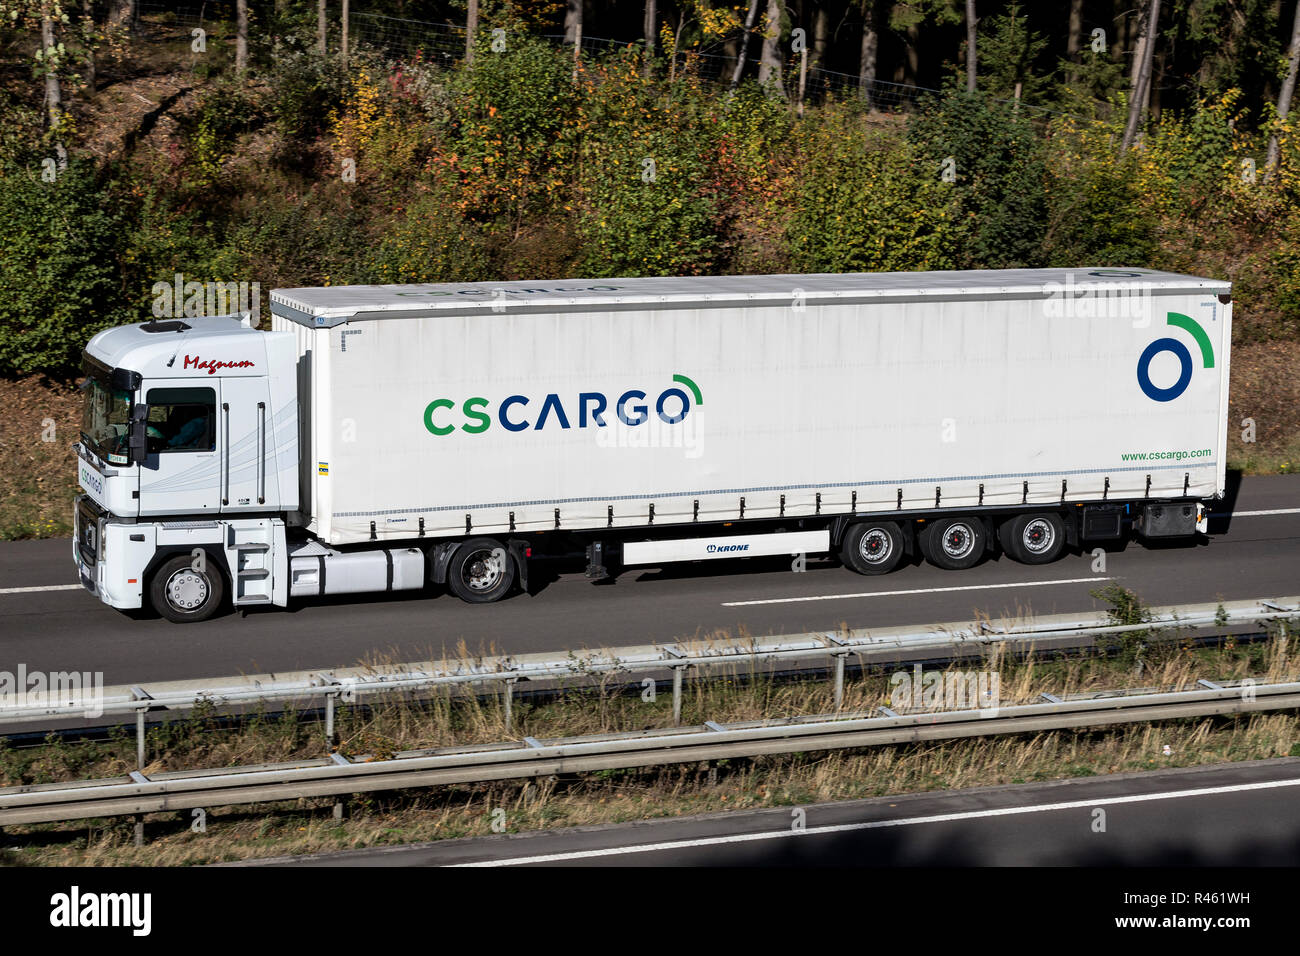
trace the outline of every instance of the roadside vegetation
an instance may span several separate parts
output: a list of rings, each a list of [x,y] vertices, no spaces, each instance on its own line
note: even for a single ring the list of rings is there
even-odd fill
[[[451,786],[348,796],[344,820],[332,817],[333,798],[211,809],[204,834],[191,832],[189,812],[147,815],[147,846],[135,849],[129,819],[7,828],[1,862],[29,864],[186,864],[486,834],[492,832],[493,810],[505,809],[508,832],[685,815],[724,809],[791,806],[832,800],[1300,755],[1300,714],[1280,712],[1178,720],[1091,730],[1059,731],[577,774],[561,778]],[[1134,624],[1136,630],[1079,655],[1005,660],[1000,652],[952,665],[948,672],[983,670],[999,675],[1001,705],[1034,702],[1044,691],[1060,696],[1119,690],[1193,689],[1200,678],[1221,682],[1250,677],[1264,683],[1300,677],[1300,639],[1295,624],[1273,626],[1266,640],[1243,642],[1229,636],[1204,647],[1178,631],[1144,629],[1145,608],[1134,594],[1112,587],[1096,595],[1110,604],[1116,623]],[[499,697],[439,696],[422,701],[380,700],[363,709],[339,708],[337,750],[355,759],[382,759],[415,749],[490,743],[529,736],[541,739],[671,726],[671,693],[645,701],[640,688],[609,679],[542,700],[516,700],[510,725]],[[231,727],[210,707],[149,730],[147,775],[165,770],[243,766],[325,756],[330,752],[319,719],[293,714],[254,714]],[[727,722],[834,713],[832,689],[826,679],[776,679],[756,670],[687,682],[682,723]],[[36,747],[0,747],[0,786],[18,786],[119,776],[135,769],[134,731],[124,727],[107,742],[75,742],[53,737]],[[865,671],[847,680],[841,713],[868,712],[893,703],[892,668]]]
[[[254,15],[246,64],[235,62],[234,3],[210,5],[206,48],[196,51],[188,22],[146,9],[130,31],[111,5],[66,17],[44,0],[2,0],[0,24],[0,335],[0,539],[67,533],[72,468],[66,415],[78,351],[96,330],[150,316],[158,281],[258,282],[264,299],[272,288],[350,283],[1045,266],[1144,266],[1230,279],[1236,288],[1229,465],[1251,474],[1294,471],[1300,458],[1300,153],[1295,112],[1280,120],[1274,99],[1287,70],[1285,10],[1263,3],[1198,2],[1162,20],[1157,94],[1128,147],[1129,77],[1140,11],[1115,7],[1119,31],[1101,53],[1077,41],[1063,61],[1054,20],[1014,4],[983,3],[976,93],[963,82],[960,14],[954,4],[875,4],[880,22],[864,23],[861,5],[808,4],[859,30],[879,29],[900,65],[896,79],[944,87],[906,107],[841,84],[796,109],[785,87],[744,79],[735,90],[703,75],[703,56],[735,52],[744,28],[737,10],[708,3],[662,6],[665,30],[649,63],[642,42],[574,52],[540,36],[561,29],[562,4],[482,2],[481,21],[505,32],[478,35],[474,61],[353,41],[350,58],[317,52],[316,4],[291,0]],[[788,10],[770,30],[760,16],[751,52],[772,65],[789,46],[795,17]],[[942,54],[917,66],[896,51],[923,41]],[[825,38],[816,61],[852,68],[848,54]],[[59,44],[34,60],[48,23]],[[44,441],[46,418],[61,422],[57,442]],[[406,15],[379,2],[372,11]]]

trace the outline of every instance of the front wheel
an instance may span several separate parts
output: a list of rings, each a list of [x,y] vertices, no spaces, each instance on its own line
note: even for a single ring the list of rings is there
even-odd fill
[[[476,538],[461,544],[453,555],[447,569],[447,584],[452,593],[469,603],[491,603],[504,597],[514,584],[515,570],[513,561],[503,546],[492,538]]]
[[[153,576],[150,586],[150,600],[153,607],[163,618],[175,623],[188,623],[206,620],[216,612],[224,597],[224,579],[220,567],[214,562],[186,554],[173,557],[162,564]]]

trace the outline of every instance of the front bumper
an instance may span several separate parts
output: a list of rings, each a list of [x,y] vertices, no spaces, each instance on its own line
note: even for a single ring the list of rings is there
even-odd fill
[[[74,515],[73,552],[80,582],[87,591],[115,609],[132,609],[142,607],[144,573],[154,552],[155,532],[153,526],[115,522],[85,495],[77,497]]]

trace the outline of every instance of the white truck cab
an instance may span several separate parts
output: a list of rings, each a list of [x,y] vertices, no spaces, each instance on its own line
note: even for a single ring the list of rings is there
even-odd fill
[[[114,608],[141,608],[150,586],[149,603],[174,621],[206,616],[224,599],[228,581],[234,606],[287,602],[285,518],[298,504],[298,425],[295,383],[297,355],[291,335],[253,330],[246,315],[147,321],[96,334],[85,349],[84,411],[77,451],[80,495],[76,505],[74,553],[83,585]],[[223,567],[210,574],[206,564],[214,560]]]

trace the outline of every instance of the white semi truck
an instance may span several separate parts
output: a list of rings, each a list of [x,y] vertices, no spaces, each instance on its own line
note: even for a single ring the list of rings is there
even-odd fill
[[[1028,564],[1051,562],[1067,550],[1130,536],[1191,538],[1205,531],[1206,502],[1224,494],[1231,300],[1229,283],[1138,268],[624,279],[287,289],[271,293],[271,330],[261,332],[240,316],[156,320],[102,331],[88,343],[74,553],[83,586],[116,609],[151,605],[170,621],[201,621],[223,606],[284,605],[298,597],[444,586],[468,602],[491,602],[526,587],[530,561],[586,551],[588,575],[598,579],[625,567],[761,555],[833,555],[859,574],[882,574],[919,555],[941,568],[962,569],[997,551]]]

